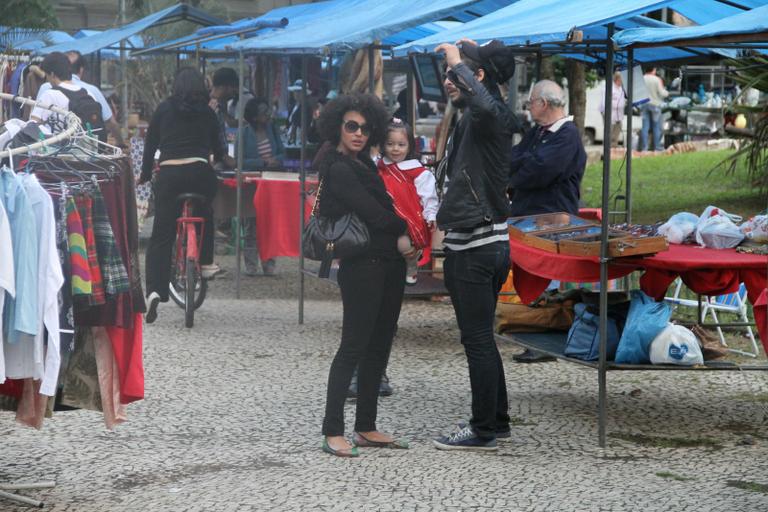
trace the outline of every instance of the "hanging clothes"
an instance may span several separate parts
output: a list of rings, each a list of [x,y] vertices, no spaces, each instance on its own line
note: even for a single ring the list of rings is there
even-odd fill
[[[0,333],[3,333],[3,316],[2,314],[6,293],[11,297],[15,297],[15,280],[13,250],[13,245],[11,235],[10,224],[2,201],[0,201]],[[6,379],[4,350],[2,350],[2,344],[0,344],[0,384],[4,383]]]
[[[98,306],[106,303],[106,298],[103,286],[101,270],[97,253],[96,240],[95,234],[93,229],[92,208],[92,198],[85,193],[75,196],[74,200],[78,210],[82,224],[86,249],[87,261],[91,278],[91,293],[88,298],[89,302],[75,305],[85,309],[91,306]]]
[[[85,238],[82,222],[75,201],[72,197],[66,197],[66,223],[68,242],[72,289],[71,289],[73,297],[83,296],[90,297],[92,290],[91,275]]]
[[[39,392],[48,396],[55,396],[56,384],[59,375],[60,361],[58,303],[58,294],[64,280],[56,249],[56,242],[54,210],[51,198],[33,175],[17,175],[27,194],[37,229],[34,234],[38,240],[37,297],[37,331],[35,335],[19,334],[16,342],[6,342],[4,348],[8,378],[31,378],[42,381]],[[44,340],[47,329],[47,351]]]
[[[36,223],[27,194],[17,176],[9,168],[5,167],[0,172],[0,198],[10,221],[11,235],[13,242],[13,251],[16,292],[15,297],[10,297],[7,293],[3,312],[4,316],[3,335],[4,340],[11,343],[16,342],[20,333],[36,335],[38,331],[38,274],[38,243]]]

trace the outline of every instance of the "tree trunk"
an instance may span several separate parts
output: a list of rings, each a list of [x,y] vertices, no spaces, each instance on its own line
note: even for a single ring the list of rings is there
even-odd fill
[[[541,62],[540,75],[539,80],[550,80],[555,81],[555,74],[554,63],[552,57],[544,57]]]
[[[570,115],[574,116],[574,122],[577,126],[579,133],[583,136],[584,131],[586,104],[586,71],[584,62],[573,59],[567,59],[566,67],[568,83],[569,103]]]

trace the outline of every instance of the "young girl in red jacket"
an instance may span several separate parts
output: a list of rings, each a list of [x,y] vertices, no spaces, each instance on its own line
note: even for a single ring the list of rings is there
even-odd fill
[[[423,167],[417,157],[412,128],[408,124],[397,118],[393,118],[388,126],[386,141],[383,148],[383,156],[377,163],[378,171],[393,202],[396,213],[407,222],[408,234],[401,236],[398,242],[398,248],[405,258],[407,263],[406,284],[413,285],[417,282],[418,262],[423,250],[431,245],[432,234],[436,228],[435,220],[438,207],[438,201],[434,175]]]

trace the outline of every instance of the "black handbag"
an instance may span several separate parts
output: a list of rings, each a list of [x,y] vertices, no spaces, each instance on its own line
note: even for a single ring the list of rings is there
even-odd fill
[[[324,278],[329,276],[332,259],[354,257],[366,251],[370,240],[368,229],[366,225],[357,214],[350,212],[335,219],[318,215],[318,211],[323,181],[321,180],[310,219],[304,229],[302,236],[304,257],[321,262],[319,277]]]

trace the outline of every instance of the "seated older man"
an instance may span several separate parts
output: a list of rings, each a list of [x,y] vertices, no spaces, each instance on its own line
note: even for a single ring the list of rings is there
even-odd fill
[[[526,133],[520,143],[511,149],[511,169],[509,183],[512,193],[511,211],[513,216],[520,216],[556,212],[578,213],[580,186],[586,163],[586,155],[578,129],[569,116],[565,113],[565,97],[563,89],[554,82],[546,80],[535,83],[528,102],[529,111],[537,126]],[[540,362],[555,359],[526,349],[522,354],[512,356],[517,362]]]

